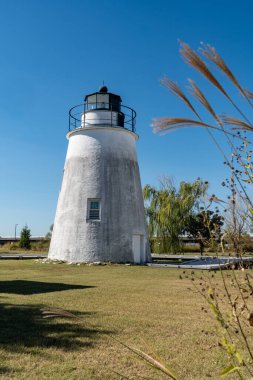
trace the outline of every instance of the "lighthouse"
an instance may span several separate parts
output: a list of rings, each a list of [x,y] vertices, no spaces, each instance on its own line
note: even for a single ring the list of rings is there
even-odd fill
[[[140,264],[149,261],[150,256],[146,222],[140,177],[136,151],[136,142],[138,138],[135,127],[136,113],[132,108],[121,105],[121,96],[108,92],[107,86],[102,86],[99,91],[85,96],[83,103],[70,109],[69,116],[68,148],[64,168],[63,178],[59,195],[52,236],[49,252],[49,259],[71,262],[105,262],[124,263],[128,262]]]

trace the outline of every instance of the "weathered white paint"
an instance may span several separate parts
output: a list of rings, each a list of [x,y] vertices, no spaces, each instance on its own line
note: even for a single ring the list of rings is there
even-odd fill
[[[117,126],[118,120],[118,112],[101,110],[92,110],[94,111],[87,112],[82,114],[82,118],[81,127],[87,127],[95,125],[108,125]]]
[[[63,180],[58,202],[49,254],[49,258],[73,262],[89,262],[100,261],[123,262],[134,262],[139,263],[149,261],[150,257],[144,208],[135,144],[138,135],[120,127],[101,126],[80,128],[67,134],[69,144],[65,163]],[[99,199],[101,203],[101,221],[87,221],[87,204],[89,198]],[[133,235],[142,235],[138,256],[133,245]]]

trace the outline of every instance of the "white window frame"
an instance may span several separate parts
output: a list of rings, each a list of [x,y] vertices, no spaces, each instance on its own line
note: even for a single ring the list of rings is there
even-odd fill
[[[87,203],[87,220],[90,221],[101,221],[101,199],[97,198],[88,198]],[[98,218],[94,217],[96,218],[91,217],[91,206],[92,202],[98,202],[99,204],[99,208],[93,210],[98,210]]]

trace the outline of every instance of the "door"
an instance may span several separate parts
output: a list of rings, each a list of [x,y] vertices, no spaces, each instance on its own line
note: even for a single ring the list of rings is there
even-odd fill
[[[133,257],[134,263],[140,263],[144,261],[144,249],[143,244],[144,246],[144,240],[143,235],[138,234],[134,234],[132,238],[132,245]]]

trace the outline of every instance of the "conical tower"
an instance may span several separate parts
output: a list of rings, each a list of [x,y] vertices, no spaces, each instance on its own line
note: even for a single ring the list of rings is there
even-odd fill
[[[91,262],[100,261],[146,263],[150,258],[146,222],[136,150],[136,141],[138,137],[135,131],[136,112],[132,109],[122,105],[120,96],[108,92],[107,87],[102,86],[99,91],[86,96],[83,104],[73,107],[69,113],[69,131],[66,137],[69,141],[64,170],[63,180],[59,196],[52,237],[49,252],[49,258],[71,262]]]

